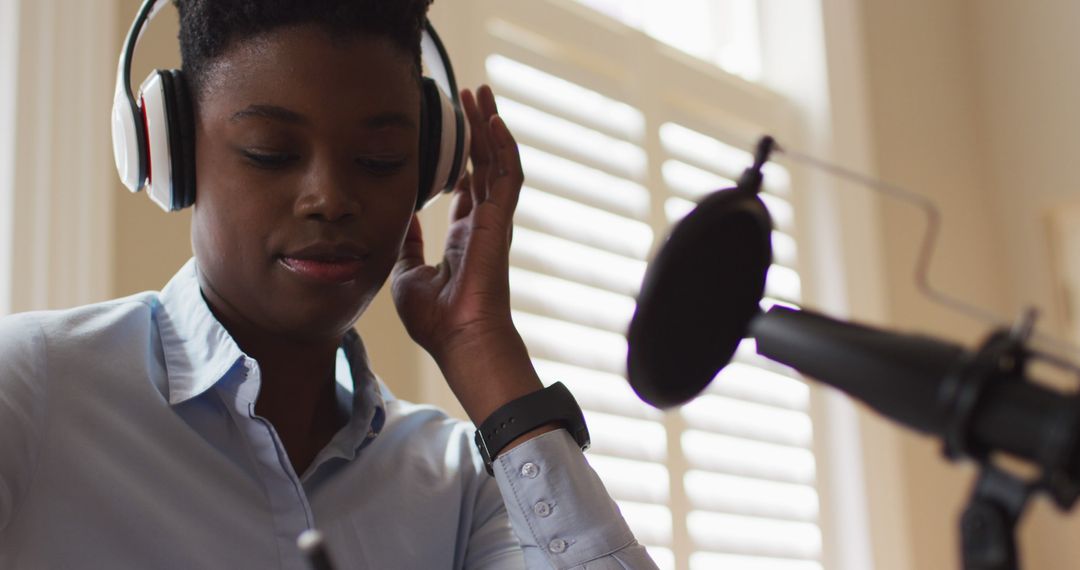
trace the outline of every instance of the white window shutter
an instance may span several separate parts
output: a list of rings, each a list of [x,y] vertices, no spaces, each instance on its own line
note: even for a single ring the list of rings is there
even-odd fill
[[[513,2],[472,0],[474,13],[484,14],[483,37],[473,39],[502,114],[520,144],[526,179],[516,216],[510,275],[514,319],[545,382],[563,381],[582,404],[594,440],[588,459],[601,476],[637,536],[663,569],[821,570],[821,536],[809,388],[793,372],[757,357],[750,341],[744,341],[732,363],[702,396],[679,410],[663,413],[640,402],[625,380],[626,332],[647,261],[672,226],[711,190],[731,186],[752,159],[742,147],[757,134],[776,131],[790,113],[785,99],[672,49],[642,33],[568,0]],[[776,223],[773,240],[775,262],[769,273],[765,304],[797,305],[802,299],[794,199],[789,174],[779,165],[769,164],[763,197]]]

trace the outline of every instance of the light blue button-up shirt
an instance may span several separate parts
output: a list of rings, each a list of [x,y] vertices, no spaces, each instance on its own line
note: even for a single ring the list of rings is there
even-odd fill
[[[320,528],[338,569],[535,568],[655,568],[642,546],[638,545],[606,491],[565,429],[554,431],[528,441],[496,459],[494,479],[487,475],[471,440],[473,428],[435,408],[396,400],[370,371],[363,346],[355,333],[346,337],[339,355],[339,404],[351,417],[302,475],[294,472],[273,426],[254,412],[260,381],[259,363],[244,354],[210,311],[201,294],[193,259],[162,290],[65,311],[26,313],[0,319],[0,568],[205,569],[305,569],[295,538],[305,529]]]

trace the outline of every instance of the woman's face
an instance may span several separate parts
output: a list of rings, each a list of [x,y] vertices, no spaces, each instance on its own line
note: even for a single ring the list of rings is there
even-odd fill
[[[197,103],[196,138],[197,187],[192,226],[192,239],[203,291],[217,312],[276,335],[311,340],[338,337],[350,328],[384,283],[398,255],[417,198],[420,94],[412,58],[383,37],[333,38],[315,26],[297,26],[276,30],[235,44],[212,65]]]

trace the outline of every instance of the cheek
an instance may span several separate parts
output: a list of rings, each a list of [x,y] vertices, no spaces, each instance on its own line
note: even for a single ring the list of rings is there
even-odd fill
[[[386,231],[394,259],[396,261],[404,242],[415,211],[415,192],[408,193],[410,196],[409,201],[395,208],[387,214],[386,218],[389,222]]]
[[[258,200],[252,193],[259,190],[258,186],[253,187],[248,174],[236,166],[223,149],[205,149],[197,154],[197,182],[196,197],[192,220],[192,244],[201,265],[209,271],[211,267],[226,273],[242,273],[244,268],[263,261],[266,255],[264,246],[267,229],[275,222],[277,205],[267,202],[268,192]]]

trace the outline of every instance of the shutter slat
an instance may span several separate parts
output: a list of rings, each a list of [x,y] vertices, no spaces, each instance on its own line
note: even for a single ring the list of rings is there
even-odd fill
[[[806,449],[749,440],[741,438],[693,430],[688,430],[681,435],[682,452],[691,466],[698,469],[737,476],[758,478],[772,481],[811,485],[815,483],[815,460],[812,452]]]
[[[532,187],[625,217],[638,220],[648,220],[650,201],[648,190],[638,183],[572,161],[560,156],[522,144],[519,149],[528,184]]]
[[[516,225],[635,259],[645,259],[653,240],[653,230],[645,223],[526,186],[522,191],[515,215]]]
[[[547,317],[512,311],[512,316],[516,326],[529,347],[532,355],[536,357],[615,374],[623,374],[625,367],[626,341],[622,335],[572,324]]]
[[[799,522],[816,522],[818,515],[818,494],[812,486],[778,482],[700,471],[689,471],[684,478],[687,494],[694,509]]]
[[[698,511],[693,511],[688,516],[691,537],[701,549],[739,554],[808,560],[815,560],[820,556],[821,542],[820,531],[816,524],[766,519],[755,517]]]
[[[504,94],[550,114],[562,116],[579,124],[613,137],[629,141],[640,141],[644,134],[644,118],[640,111],[626,104],[538,69],[499,55],[494,55],[487,58],[485,66],[496,92]]]
[[[705,394],[684,405],[679,412],[688,425],[692,428],[759,441],[795,447],[809,448],[812,440],[812,425],[808,415],[804,412],[786,409],[781,409],[711,394]]]
[[[624,333],[635,308],[634,300],[626,296],[518,268],[510,267],[510,277],[512,292],[512,307],[519,311],[546,316],[573,323],[618,334]]]
[[[512,265],[538,273],[542,273],[627,296],[636,296],[646,267],[645,262],[614,254],[517,226],[514,232],[511,260]]]
[[[666,433],[662,424],[654,421],[623,417],[586,410],[585,414],[586,422],[595,442],[592,448],[594,453],[650,462],[661,463],[667,459],[666,444]]]
[[[639,180],[643,178],[646,162],[645,151],[635,144],[615,138],[557,116],[546,113],[505,97],[499,96],[497,102],[500,114],[513,129],[515,138],[521,142],[626,179]]]

